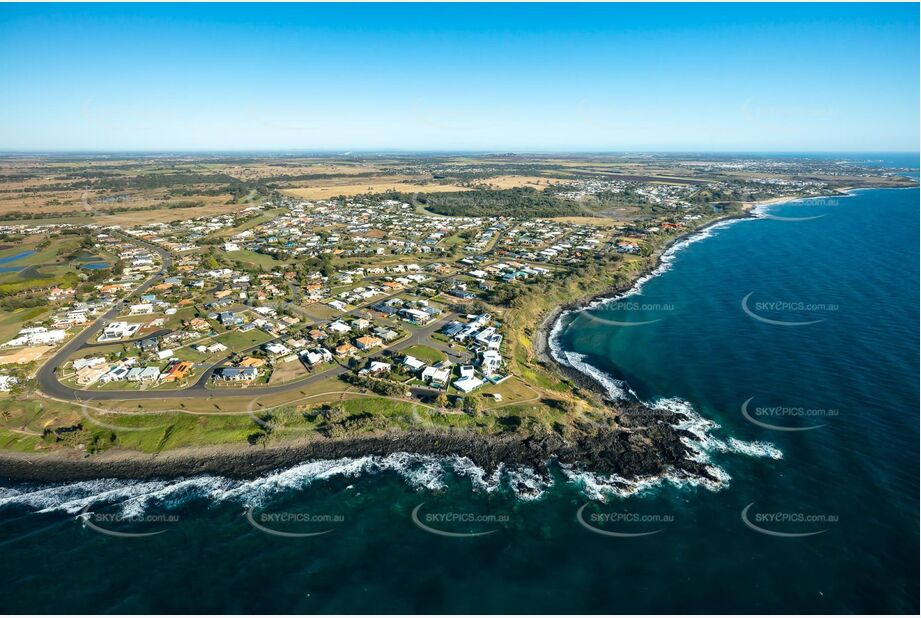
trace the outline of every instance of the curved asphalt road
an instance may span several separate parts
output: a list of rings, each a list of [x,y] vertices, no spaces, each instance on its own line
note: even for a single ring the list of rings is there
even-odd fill
[[[314,382],[347,373],[350,369],[339,365],[298,381],[275,386],[216,390],[207,389],[206,385],[214,371],[220,366],[220,362],[207,369],[195,384],[187,388],[173,391],[85,391],[62,384],[55,374],[56,369],[64,364],[70,355],[85,346],[88,340],[102,330],[103,326],[123,309],[123,303],[118,303],[58,350],[39,370],[36,377],[40,389],[49,396],[64,400],[81,401],[161,399],[171,398],[252,397],[277,394],[305,387]],[[131,241],[159,254],[163,261],[162,268],[150,278],[132,291],[126,298],[142,293],[155,284],[167,271],[171,262],[171,256],[167,251],[154,245],[131,237]],[[457,315],[452,313],[415,332],[411,337],[387,349],[394,351],[422,343],[448,320]],[[381,350],[368,357],[376,357],[382,354]],[[458,354],[448,352],[457,360]]]
[[[158,338],[174,332],[169,329],[158,329],[158,330],[151,332],[140,337],[136,337],[128,339],[122,339],[114,341],[98,342],[88,342],[83,345],[83,349],[90,349],[94,347],[100,347],[109,346],[115,344],[135,344],[151,337]]]
[[[36,377],[40,389],[48,395],[56,398],[74,400],[103,399],[131,399],[115,391],[109,392],[119,397],[105,397],[99,396],[107,393],[90,393],[61,384],[55,374],[55,370],[64,364],[69,356],[84,346],[90,338],[99,333],[107,322],[116,316],[124,307],[124,302],[118,302],[111,308],[60,348],[38,371]],[[155,245],[130,237],[125,238],[160,255],[162,260],[161,269],[131,292],[126,298],[145,292],[164,276],[172,261],[169,252]],[[163,399],[163,393],[159,392],[153,394]],[[131,394],[142,395],[146,393],[140,392]]]

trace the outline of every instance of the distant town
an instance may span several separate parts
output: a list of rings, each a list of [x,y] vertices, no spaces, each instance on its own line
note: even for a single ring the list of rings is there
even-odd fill
[[[755,204],[804,196],[832,195],[852,187],[907,183],[895,174],[875,174],[839,161],[645,156],[562,158],[486,155],[479,157],[380,159],[151,157],[132,160],[6,157],[0,161],[4,191],[0,227],[0,388],[7,392],[0,436],[6,449],[33,450],[61,448],[95,452],[119,446],[147,451],[207,443],[271,443],[284,440],[286,428],[329,437],[355,436],[395,428],[465,428],[478,432],[557,431],[587,418],[605,417],[605,402],[573,383],[540,351],[541,323],[554,308],[627,284],[651,266],[670,241],[719,219],[748,215]],[[198,413],[201,423],[172,432],[143,427],[166,414],[171,420]]]

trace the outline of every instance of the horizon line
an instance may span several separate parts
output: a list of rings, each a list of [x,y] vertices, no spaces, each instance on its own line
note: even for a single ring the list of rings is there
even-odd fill
[[[204,148],[197,149],[167,148],[145,149],[141,148],[85,149],[74,148],[70,149],[0,149],[0,156],[27,154],[31,155],[52,154],[248,154],[257,153],[276,154],[285,153],[318,154],[345,156],[359,154],[491,154],[514,155],[553,154],[601,154],[605,155],[620,154],[880,154],[921,155],[921,150],[822,150],[772,149],[768,150],[736,148],[732,149],[698,149],[692,148],[678,149],[524,149],[504,148],[462,149],[362,148]]]

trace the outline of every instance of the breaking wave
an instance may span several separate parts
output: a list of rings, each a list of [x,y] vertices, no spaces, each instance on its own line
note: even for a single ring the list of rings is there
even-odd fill
[[[64,512],[74,514],[94,504],[116,505],[123,516],[137,516],[152,508],[174,508],[197,499],[219,502],[234,501],[246,507],[266,505],[274,498],[287,492],[301,490],[315,483],[338,477],[351,478],[383,472],[394,472],[411,486],[419,490],[442,491],[452,476],[469,479],[474,489],[490,492],[505,488],[521,500],[533,500],[541,497],[552,484],[552,479],[546,478],[529,468],[500,466],[490,474],[465,457],[439,457],[401,452],[388,455],[313,461],[273,472],[252,480],[242,481],[211,475],[178,479],[142,481],[115,479],[104,479],[58,484],[0,487],[0,511],[13,506],[24,507],[40,513]]]
[[[709,477],[692,476],[682,471],[669,472],[663,475],[638,479],[627,479],[617,476],[605,476],[563,465],[563,470],[569,481],[578,484],[586,495],[594,499],[602,500],[609,496],[628,497],[665,483],[678,487],[701,486],[712,491],[717,491],[727,486],[731,479],[727,472],[711,461],[712,452],[741,454],[746,456],[782,459],[783,453],[771,443],[742,441],[731,437],[725,440],[715,437],[712,432],[721,428],[718,424],[701,416],[690,403],[679,399],[661,399],[650,403],[641,402],[650,409],[672,411],[680,418],[675,427],[691,434],[693,438],[681,438],[689,450],[689,459],[706,464]],[[755,217],[731,219],[720,221],[682,239],[663,252],[658,265],[648,273],[638,278],[628,290],[615,296],[596,299],[581,309],[565,311],[559,315],[548,335],[548,348],[552,357],[561,364],[583,373],[601,385],[607,395],[614,400],[638,399],[636,394],[625,381],[614,377],[588,362],[586,355],[564,349],[560,341],[561,334],[579,312],[598,308],[640,294],[648,281],[670,270],[679,252],[691,245],[711,237],[718,230],[740,222],[765,217],[765,209],[777,203],[752,210]]]
[[[636,479],[626,479],[617,475],[603,475],[569,466],[562,466],[562,470],[568,481],[577,485],[589,499],[605,502],[612,497],[627,498],[660,487],[665,484],[678,488],[689,487],[703,487],[711,491],[716,491],[728,487],[730,479],[727,473],[717,466],[711,466],[706,470],[713,478],[691,475],[679,472],[670,472],[662,475],[645,477]]]
[[[143,481],[110,479],[28,486],[0,487],[0,510],[14,506],[26,507],[42,513],[59,512],[76,513],[96,503],[116,504],[125,515],[137,515],[154,506],[171,508],[196,499],[215,501],[236,501],[247,507],[264,505],[277,495],[307,487],[313,483],[337,477],[352,477],[389,471],[399,474],[411,487],[435,491],[445,490],[449,475],[468,479],[474,489],[489,492],[505,488],[523,500],[539,499],[553,484],[553,480],[528,468],[500,466],[490,474],[466,457],[438,457],[401,452],[388,455],[313,461],[270,473],[254,480],[242,481],[211,475],[180,479]],[[718,438],[712,434],[720,425],[697,414],[689,402],[678,399],[662,399],[645,405],[652,409],[665,409],[676,413],[682,419],[674,425],[694,436],[683,439],[692,460],[706,464],[707,476],[694,476],[678,470],[657,476],[629,479],[614,475],[602,475],[570,465],[560,465],[564,478],[577,486],[589,499],[604,500],[612,496],[627,497],[667,484],[677,487],[702,487],[713,492],[729,486],[730,476],[709,458],[713,452],[779,459],[784,455],[772,443]],[[598,299],[579,310],[561,312],[548,335],[548,349],[555,360],[588,376],[600,384],[612,399],[638,398],[626,382],[615,378],[589,363],[586,355],[562,349],[560,336],[575,314],[640,294],[648,281],[670,270],[678,253],[690,245],[711,237],[718,230],[739,222],[759,219],[775,203],[757,207],[752,211],[753,217],[724,220],[709,226],[675,243],[664,252],[657,267],[637,280],[629,290],[616,296]]]
[[[627,479],[617,475],[602,475],[570,465],[561,466],[564,474],[570,482],[577,484],[586,496],[595,500],[604,501],[613,496],[626,498],[666,484],[676,487],[702,487],[711,491],[718,491],[729,486],[731,478],[725,470],[713,462],[710,456],[713,452],[742,454],[749,456],[782,459],[783,453],[768,442],[747,442],[732,438],[724,441],[712,435],[713,431],[720,428],[718,424],[699,415],[688,402],[678,399],[662,399],[649,406],[653,409],[670,411],[680,416],[681,420],[674,426],[691,434],[694,438],[681,438],[689,450],[688,459],[706,465],[707,476],[694,476],[682,470],[673,470],[661,475],[632,479]]]

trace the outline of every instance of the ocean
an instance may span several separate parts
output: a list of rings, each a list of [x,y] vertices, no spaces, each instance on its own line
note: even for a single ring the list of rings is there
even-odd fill
[[[721,483],[679,483],[650,480],[617,495],[609,492],[604,479],[553,465],[551,484],[523,470],[504,470],[490,478],[462,458],[446,460],[408,455],[308,463],[246,483],[210,476],[176,480],[0,485],[1,608],[10,612],[393,613],[397,612],[618,613],[681,612],[918,613],[919,605],[919,370],[918,189],[873,190],[765,207],[760,217],[718,226],[673,250],[661,270],[629,295],[565,317],[555,337],[559,353],[602,378],[612,393],[686,410]]]

